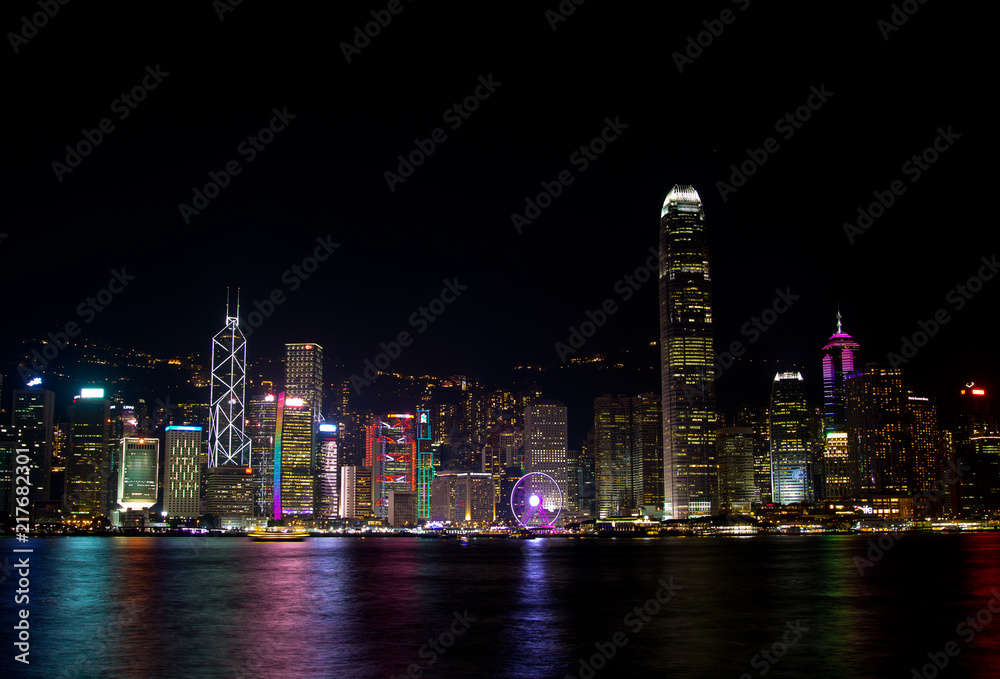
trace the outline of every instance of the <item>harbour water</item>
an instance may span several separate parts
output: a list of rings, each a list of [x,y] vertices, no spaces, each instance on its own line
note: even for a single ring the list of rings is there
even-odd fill
[[[395,677],[589,678],[593,677],[824,678],[1000,677],[1000,533],[942,535],[911,534],[875,535],[631,539],[437,540],[410,538],[313,538],[300,542],[267,543],[238,538],[96,537],[31,538],[30,602],[15,605],[16,570],[3,582],[4,676],[126,679],[210,677],[359,679]],[[30,610],[30,666],[13,661],[18,608]],[[4,556],[26,545],[3,539]]]

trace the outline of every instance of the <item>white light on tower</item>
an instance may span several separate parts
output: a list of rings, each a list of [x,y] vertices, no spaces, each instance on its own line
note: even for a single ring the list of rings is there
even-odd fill
[[[246,340],[239,327],[239,303],[237,299],[237,315],[229,316],[228,291],[226,325],[212,340],[212,375],[210,396],[208,468],[227,465],[250,466],[250,439],[244,433],[244,423]]]

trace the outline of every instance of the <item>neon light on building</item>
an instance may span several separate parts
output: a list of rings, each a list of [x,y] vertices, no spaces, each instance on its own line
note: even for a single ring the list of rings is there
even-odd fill
[[[823,350],[823,373],[824,429],[826,433],[846,430],[845,380],[854,370],[854,354],[861,346],[842,330],[841,315],[838,309],[837,318],[837,331],[829,339]]]
[[[372,509],[379,518],[387,518],[388,496],[389,490],[404,491],[417,490],[416,455],[416,442],[414,436],[413,415],[399,414],[389,414],[383,417],[374,419],[368,426],[366,432],[366,467],[369,463],[373,465],[374,493],[376,507]]]
[[[428,410],[417,410],[417,447],[417,517],[427,519],[431,517],[431,492],[432,482],[435,474],[431,432]]]

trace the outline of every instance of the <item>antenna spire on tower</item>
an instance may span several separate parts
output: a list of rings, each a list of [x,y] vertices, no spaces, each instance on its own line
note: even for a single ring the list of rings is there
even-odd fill
[[[838,302],[837,319],[837,332],[838,334],[842,334],[841,314],[840,311],[839,307],[839,303]]]

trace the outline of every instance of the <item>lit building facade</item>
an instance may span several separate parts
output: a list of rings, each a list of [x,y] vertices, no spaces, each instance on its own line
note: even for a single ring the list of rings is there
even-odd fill
[[[321,520],[331,521],[339,517],[339,490],[338,475],[339,471],[338,448],[338,437],[337,424],[320,424],[318,433],[319,447],[317,465],[316,492],[317,490],[315,517]]]
[[[766,408],[752,408],[745,406],[738,411],[736,419],[736,426],[750,427],[752,431],[754,454],[754,464],[755,502],[767,504],[772,502],[771,466],[770,457],[770,445],[769,416]]]
[[[885,367],[873,363],[849,376],[846,381],[848,449],[852,475],[852,495],[873,493],[904,494],[910,492],[908,480],[909,474],[903,438],[903,422],[907,393],[902,382],[901,371],[897,368]]]
[[[417,517],[423,519],[430,519],[431,485],[436,469],[429,409],[417,410],[416,436],[417,472],[416,490],[417,494]]]
[[[387,510],[387,520],[390,526],[395,527],[411,527],[417,524],[417,491],[402,491],[390,490],[388,499]]]
[[[104,397],[104,390],[99,388],[86,388],[75,398],[71,407],[71,425],[70,452],[67,460],[65,506],[71,520],[81,521],[101,516],[110,516],[107,504],[109,476],[111,469],[111,454],[109,434],[110,404]]]
[[[200,456],[202,447],[203,429],[199,426],[172,425],[165,428],[165,443],[166,447],[163,510],[171,517],[192,519],[200,516],[201,467]]]
[[[551,477],[558,485],[563,498],[568,494],[567,467],[568,435],[567,406],[557,401],[551,400],[535,400],[525,408],[524,423],[524,468],[526,473],[541,472]]]
[[[662,507],[664,501],[663,468],[663,450],[662,403],[658,394],[646,393],[632,398],[631,473],[631,488],[634,507],[655,506]]]
[[[824,431],[829,432],[836,431],[841,432],[846,431],[846,377],[854,373],[854,355],[861,346],[847,334],[843,332],[840,313],[838,309],[837,318],[837,330],[829,339],[823,349],[822,367],[823,375]]]
[[[675,185],[666,197],[661,211],[659,249],[659,305],[663,422],[664,516],[679,519],[714,513],[718,507],[718,470],[715,458],[715,393],[710,270],[704,211],[699,195],[691,186]]]
[[[755,499],[753,432],[752,427],[718,427],[716,439],[718,450],[720,497],[722,507],[729,509],[739,504],[749,506]]]
[[[244,410],[246,381],[246,339],[239,328],[238,307],[236,316],[230,316],[227,303],[226,325],[212,339],[212,372],[210,388],[209,438],[208,467],[229,466],[245,468],[251,465],[250,439],[244,434],[245,418]]]
[[[432,505],[431,518],[436,521],[447,521],[464,525],[487,526],[495,519],[495,512],[493,483],[491,475],[479,472],[449,472],[445,471],[436,475],[432,483]]]
[[[20,448],[27,448],[28,465],[28,496],[31,503],[50,500],[51,476],[54,429],[53,424],[54,402],[54,392],[40,388],[14,389],[13,395],[12,426],[10,433]]]
[[[391,413],[384,416],[374,418],[367,428],[366,439],[366,465],[370,459],[373,470],[373,482],[375,486],[375,503],[374,512],[379,518],[387,519],[388,495],[390,490],[408,491],[417,490],[416,447],[416,435],[415,418],[414,414],[398,413]]]
[[[253,456],[256,486],[255,491],[255,513],[261,516],[273,516],[274,506],[273,498],[274,492],[274,459],[277,422],[277,396],[268,390],[249,397],[247,409],[247,425],[246,432],[250,439]]]
[[[159,470],[159,438],[140,438],[126,437],[121,440],[118,470],[117,503],[124,511],[146,509],[157,503]]]
[[[232,465],[225,465],[207,469],[207,513],[216,517],[222,525],[244,525],[252,510],[254,495],[254,482],[253,469],[249,467],[240,467]]]
[[[285,395],[302,398],[312,414],[314,421],[320,421],[322,412],[323,380],[323,347],[314,343],[287,343],[285,347]]]
[[[848,435],[846,431],[830,431],[825,434],[825,443],[823,453],[823,458],[825,493],[824,498],[829,501],[845,501],[851,496],[851,468],[848,451]]]
[[[286,516],[312,516],[314,509],[314,452],[316,428],[312,411],[305,399],[282,392],[278,394],[274,464],[274,519],[281,519]]]
[[[904,462],[908,473],[907,483],[909,492],[931,491],[942,476],[945,462],[941,442],[936,403],[929,397],[908,394],[904,403],[903,439],[905,454]]]
[[[632,399],[623,395],[616,396],[604,395],[595,399],[595,456],[596,490],[599,518],[622,515],[635,507],[630,492],[631,462],[630,447],[632,431],[631,411]]]
[[[812,500],[809,436],[809,416],[803,379],[800,373],[776,373],[772,387],[770,410],[770,431],[772,482],[772,498],[774,503],[781,504],[808,502]]]

